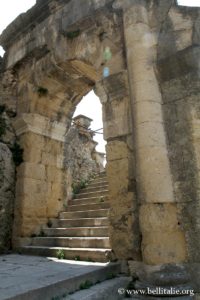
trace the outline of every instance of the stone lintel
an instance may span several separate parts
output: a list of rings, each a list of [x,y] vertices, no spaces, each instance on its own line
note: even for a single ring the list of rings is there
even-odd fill
[[[51,139],[63,142],[65,141],[65,136],[67,129],[67,127],[65,123],[58,122],[56,121],[52,121],[48,118],[42,116],[38,114],[33,114],[29,113],[31,114],[22,114],[22,116],[14,121],[14,125],[16,132],[17,136],[19,136],[25,133],[30,132],[36,133],[36,134],[51,138]]]

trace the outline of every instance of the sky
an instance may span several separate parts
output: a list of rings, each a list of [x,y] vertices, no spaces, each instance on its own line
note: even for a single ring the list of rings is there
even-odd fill
[[[0,0],[3,2],[0,6],[0,33],[21,13],[25,12],[36,3],[36,0],[5,0],[7,1]],[[94,120],[91,127],[94,130],[98,129],[103,127],[102,122],[102,108],[98,97],[93,93],[95,92],[90,92],[87,96],[83,98],[83,99],[78,106],[76,111],[74,115],[75,116],[79,114],[83,114],[89,117]],[[98,134],[93,138],[99,142],[99,144],[96,149],[101,152],[105,152],[105,143],[102,135]],[[194,6],[200,6],[200,0],[178,0],[179,5]],[[0,46],[0,55],[3,56],[4,51]]]

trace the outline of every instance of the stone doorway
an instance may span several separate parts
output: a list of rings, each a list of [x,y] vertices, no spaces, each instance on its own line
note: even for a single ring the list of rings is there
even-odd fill
[[[16,197],[14,219],[13,243],[15,247],[20,244],[20,239],[29,237],[39,232],[42,225],[47,223],[49,218],[57,217],[69,192],[69,188],[66,183],[70,181],[69,175],[63,167],[65,159],[65,134],[70,126],[73,114],[76,106],[82,98],[86,94],[93,88],[101,100],[103,107],[104,136],[107,142],[107,173],[109,185],[110,213],[110,235],[113,252],[120,259],[140,257],[140,236],[138,224],[137,207],[135,197],[134,162],[130,98],[126,65],[125,48],[123,37],[122,14],[100,4],[94,3],[94,14],[90,17],[84,16],[73,25],[63,22],[63,30],[56,21],[57,15],[56,7],[51,9],[55,19],[47,18],[46,31],[43,35],[44,40],[40,39],[39,29],[31,31],[36,42],[27,48],[28,53],[20,58],[11,51],[7,61],[7,67],[12,68],[17,78],[17,116],[14,124],[19,143],[24,151],[24,162],[17,169]],[[104,51],[108,46],[112,53],[112,58],[106,63],[104,59]],[[109,68],[110,76],[103,78],[102,74],[105,67]],[[21,51],[21,46],[16,43],[14,52]]]

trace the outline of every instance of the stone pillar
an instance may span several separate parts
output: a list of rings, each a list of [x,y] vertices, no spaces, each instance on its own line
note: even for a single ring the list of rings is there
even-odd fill
[[[137,260],[141,260],[140,245],[140,234],[138,220],[138,208],[135,189],[135,176],[133,143],[131,114],[127,71],[123,70],[123,71],[111,75],[96,86],[96,91],[101,101],[103,108],[103,116],[104,138],[107,142],[106,151],[107,161],[106,170],[108,181],[109,191],[110,213],[109,217],[110,225],[109,235],[110,237],[111,247],[116,257],[121,260],[126,260],[130,259]]]
[[[175,286],[183,284],[188,281],[188,276],[181,264],[187,261],[187,256],[185,235],[179,224],[177,203],[174,196],[173,185],[166,139],[162,108],[162,98],[155,70],[156,65],[157,33],[149,26],[148,13],[146,6],[146,1],[115,1],[115,8],[123,8],[124,29],[126,48],[127,60],[134,124],[135,148],[138,196],[140,204],[139,215],[141,234],[142,232],[142,241],[141,248],[142,252],[143,264],[150,267],[142,270],[145,272],[139,274],[140,283],[136,284],[137,288],[150,286]],[[170,272],[167,268],[166,264],[171,264]],[[177,273],[182,274],[177,281]],[[157,280],[153,279],[157,273]]]
[[[64,136],[66,131],[66,127],[64,123],[52,122],[47,118],[37,114],[22,114],[15,122],[16,133],[19,138],[20,146],[24,149],[23,157],[24,161],[17,169],[16,197],[14,233],[14,238],[23,237],[30,237],[31,235],[40,233],[42,226],[46,224],[49,218],[56,218],[63,207],[64,200],[66,199],[66,187],[67,177],[66,170],[63,169],[63,154]],[[17,239],[13,244],[17,245]]]

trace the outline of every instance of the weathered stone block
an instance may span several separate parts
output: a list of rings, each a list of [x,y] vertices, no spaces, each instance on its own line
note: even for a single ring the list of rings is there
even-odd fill
[[[116,100],[109,102],[105,103],[103,106],[103,121],[105,125],[104,128],[104,139],[107,140],[114,137],[118,137],[130,134],[132,131],[131,127],[132,127],[131,123],[128,121],[131,120],[131,113],[128,96],[127,97],[120,100]]]
[[[109,190],[111,197],[114,197],[119,194],[124,194],[128,193],[128,187],[129,181],[128,177],[129,167],[129,162],[128,158],[124,158],[124,159],[114,161],[110,161],[107,166],[106,168],[107,176],[108,176]],[[117,173],[117,177],[116,175]]]
[[[30,178],[21,178],[17,180],[16,189],[16,195],[24,195],[24,194],[28,195],[40,193],[44,193],[44,195],[47,191],[47,186],[46,181],[39,180]]]
[[[158,230],[161,231],[165,232],[166,231],[171,232],[179,230],[180,228],[179,222],[177,214],[177,208],[175,204],[170,204],[165,203],[161,204],[146,204],[141,206],[140,209],[140,227],[143,233],[144,232],[153,232]]]
[[[128,158],[129,154],[127,144],[125,142],[121,141],[110,141],[112,142],[108,142],[106,148],[107,160],[110,161],[119,160],[124,158]]]
[[[142,240],[143,258],[145,263],[154,265],[158,264],[169,263],[180,263],[184,262],[187,258],[186,246],[184,233],[180,231],[167,232],[159,231],[155,231],[149,232],[147,233],[143,233]]]
[[[136,138],[137,146],[138,148],[149,147],[158,147],[160,146],[164,148],[166,143],[165,134],[164,136],[163,127],[163,123],[158,122],[150,121],[151,116],[149,114],[149,120],[145,122],[141,123],[139,122],[136,126]]]
[[[167,157],[167,151],[165,147],[145,147],[140,149],[138,153],[138,158],[140,162],[138,166],[138,170],[139,184],[141,200],[147,202],[161,203],[168,202],[173,202],[174,198],[172,184],[172,180]]]
[[[22,163],[17,169],[17,174],[18,178],[30,178],[40,180],[46,180],[46,173],[45,166],[42,164],[37,164],[25,162],[26,163]]]
[[[4,251],[9,250],[11,246],[11,242],[12,226],[13,218],[14,196],[14,190],[15,186],[14,182],[15,178],[15,171],[11,153],[8,147],[4,144],[0,143],[0,253]]]
[[[162,113],[162,107],[159,103],[152,101],[139,101],[141,102],[136,102],[133,104],[133,108],[135,119],[137,120],[138,124],[146,122],[149,122],[149,119],[151,119],[151,121],[157,123],[161,123],[163,122]],[[148,127],[147,123],[146,126]]]
[[[67,176],[66,175],[66,171],[63,171],[58,168],[55,166],[47,165],[46,168],[47,173],[47,177],[46,178],[48,182],[52,182],[56,181],[61,183],[65,180]]]
[[[57,156],[53,154],[45,152],[42,152],[42,159],[41,161],[43,165],[46,165],[57,166]]]

